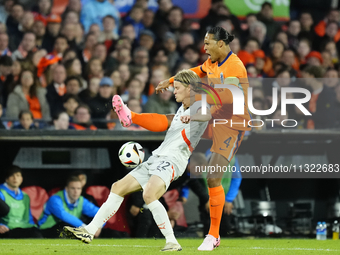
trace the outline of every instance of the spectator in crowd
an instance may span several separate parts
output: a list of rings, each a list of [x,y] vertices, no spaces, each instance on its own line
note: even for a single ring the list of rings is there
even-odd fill
[[[53,48],[53,51],[50,53],[53,55],[63,57],[63,55],[66,50],[69,46],[68,39],[63,35],[58,35],[55,40]]]
[[[306,129],[316,129],[333,128],[335,124],[334,118],[335,114],[335,98],[334,93],[331,89],[324,85],[322,80],[319,79],[323,77],[323,71],[321,67],[317,66],[307,66],[302,72],[302,77],[307,86],[311,87],[312,93],[311,100],[309,101],[307,109],[309,110],[312,115],[308,117],[306,125]]]
[[[42,48],[42,46],[45,34],[46,34],[46,28],[44,22],[41,20],[35,20],[32,26],[32,31],[36,36],[36,45],[38,48]]]
[[[77,25],[75,24],[79,23],[79,14],[75,11],[70,10],[70,11],[65,12],[64,18],[63,19],[65,24],[72,24]]]
[[[51,14],[46,18],[47,26],[46,32],[43,40],[42,47],[48,51],[49,52],[51,52],[53,49],[54,44],[57,37],[59,33],[61,26],[61,24],[62,20],[60,16],[55,14]]]
[[[98,58],[93,57],[93,58],[90,59],[86,66],[86,77],[84,78],[90,79],[95,77],[98,78],[102,78],[103,76],[103,69],[101,60]]]
[[[69,117],[69,120],[72,121],[76,110],[80,103],[79,97],[75,95],[70,93],[63,96],[63,106]]]
[[[183,60],[188,63],[192,65],[192,67],[196,66],[198,65],[199,57],[199,51],[195,45],[189,45],[184,49],[183,54]]]
[[[107,47],[107,49],[110,49],[114,42],[114,41],[118,39],[118,35],[114,32],[116,27],[115,19],[112,15],[108,15],[104,17],[102,21],[103,26],[103,30],[100,35],[98,39],[98,42],[104,43]]]
[[[9,48],[8,49],[9,42],[9,38],[7,33],[0,33],[0,56],[5,56],[3,55],[11,56],[12,53],[11,52]]]
[[[147,66],[149,61],[149,53],[147,49],[143,47],[137,47],[133,52],[133,62],[132,66],[135,67],[140,67]]]
[[[16,2],[12,7],[11,10],[11,12],[6,21],[7,32],[12,35],[14,36],[19,34],[19,23],[22,18],[24,14],[24,8],[21,4]],[[15,45],[14,46],[15,48]]]
[[[70,118],[68,114],[66,114],[68,113],[63,111],[58,113],[54,116],[53,115],[52,120],[53,126],[48,129],[52,130],[63,130],[74,129],[69,126],[69,118]]]
[[[62,227],[65,225],[69,225],[77,227],[85,225],[80,219],[81,215],[84,214],[90,217],[94,217],[97,212],[100,209],[81,195],[82,191],[82,184],[79,178],[75,176],[72,176],[67,179],[65,189],[58,192],[49,199],[46,203],[44,207],[44,211],[38,223],[40,229],[42,233],[45,238],[58,238],[60,234],[57,230],[62,231]],[[100,228],[95,235],[97,238],[100,234],[101,230]]]
[[[95,97],[97,96],[99,89],[99,85],[101,80],[99,78],[95,78],[95,77],[90,79],[88,88],[87,88],[80,92],[78,96],[79,96],[80,100],[84,103],[88,105],[91,100]]]
[[[66,92],[65,79],[66,81],[66,71],[63,65],[59,64],[58,65],[54,67],[52,74],[52,81],[47,87],[47,92],[46,97],[48,102],[50,106],[50,111],[52,116],[58,112],[64,110],[63,108],[62,101],[62,97]]]
[[[124,102],[126,102],[130,99],[136,99],[140,101],[143,106],[147,101],[147,97],[144,95],[142,95],[143,89],[144,89],[142,81],[137,78],[131,78],[127,83],[127,88],[126,86],[127,91],[126,91],[127,93],[122,95],[122,98]]]
[[[114,92],[113,87],[114,89],[114,85],[113,82],[110,77],[103,77],[100,82],[99,87],[99,92],[97,96],[95,97],[90,101],[89,102],[89,106],[91,110],[91,115],[92,119],[104,119],[111,110],[112,108],[112,97]],[[106,128],[106,123],[97,122],[93,123],[95,124],[97,128]]]
[[[299,35],[300,38],[306,38],[310,41],[313,41],[313,39],[315,35],[312,28],[314,22],[311,13],[310,13],[306,11],[302,11],[300,15],[300,19],[299,20],[301,24],[301,31]]]
[[[273,7],[271,3],[269,2],[264,2],[261,7],[261,10],[259,14],[258,12],[257,19],[260,21],[266,26],[266,33],[269,39],[273,39],[273,38],[275,34],[279,29],[279,25],[273,18]]]
[[[149,51],[153,48],[155,41],[155,36],[153,32],[149,30],[142,30],[139,37],[139,45],[145,48]]]
[[[328,68],[330,69],[326,70],[324,77],[324,81],[325,85],[334,91],[335,89],[339,84],[339,75],[338,71],[332,68]]]
[[[144,28],[142,21],[144,10],[143,6],[139,5],[140,4],[135,4],[132,8],[129,14],[125,19],[123,22],[132,24],[137,37],[138,38],[140,33]]]
[[[82,85],[80,79],[76,76],[71,76],[67,78],[65,82],[66,89],[66,93],[69,94],[76,95],[80,92]]]
[[[106,0],[93,0],[95,1],[90,1],[86,2],[82,8],[80,16],[81,17],[80,19],[84,27],[86,33],[89,31],[91,24],[95,24],[99,25],[101,31],[103,29],[102,24],[102,20],[105,16],[109,15],[113,16],[117,25],[120,24],[120,15],[116,7]],[[117,33],[118,31],[117,27],[116,27],[114,32]]]
[[[0,98],[4,106],[8,105],[7,104],[7,101],[8,95],[11,91],[11,85],[13,82],[14,76],[13,78],[12,71],[13,62],[10,56],[5,55],[0,57],[0,94],[1,98]]]
[[[174,71],[173,70],[178,63],[180,59],[180,56],[177,50],[176,51],[177,45],[177,40],[174,34],[170,32],[167,32],[164,37],[163,44],[168,53],[168,65],[170,69],[170,70]]]
[[[23,181],[22,171],[20,167],[13,165],[6,169],[5,183],[0,185],[0,200],[4,201],[9,207],[9,212],[5,215],[0,218],[0,238],[41,238],[42,236],[40,232],[37,228],[35,224],[31,213],[30,206],[30,200],[29,196],[20,189],[20,187]]]
[[[52,0],[38,0],[38,5],[33,7],[33,11],[36,16],[40,16],[41,18],[46,19],[50,13],[52,8]]]
[[[76,108],[75,113],[72,122],[70,125],[74,127],[77,130],[85,130],[87,129],[94,130],[98,129],[92,124],[91,117],[91,113],[90,109],[87,105],[81,104]]]
[[[15,1],[13,0],[5,0],[4,2],[3,0],[3,4],[4,5],[0,6],[0,22],[2,23],[6,23],[6,21],[11,12],[11,10],[13,6],[15,3]]]
[[[20,59],[24,59],[27,55],[29,51],[34,51],[36,48],[36,37],[34,33],[32,32],[26,32],[24,35],[22,40],[17,50],[13,52],[12,57],[13,60]]]
[[[73,59],[66,60],[64,63],[64,64],[66,71],[67,77],[74,76],[76,76],[81,82],[81,88],[85,88],[87,87],[87,83],[85,79],[82,78],[82,66],[80,60],[77,58],[71,58]]]
[[[14,89],[12,93],[10,93],[8,97],[6,117],[11,118],[17,118],[20,111],[25,110],[29,110],[32,112],[34,119],[43,119],[47,120],[50,119],[50,110],[49,105],[46,99],[46,89],[37,86],[37,82],[35,77],[32,71],[28,70],[23,70],[18,81],[19,83]]]
[[[11,128],[13,129],[17,129],[32,130],[37,129],[37,128],[34,124],[33,119],[33,115],[31,111],[27,110],[24,110],[20,112],[18,117],[19,121],[19,124],[13,124],[15,125]]]
[[[288,40],[288,45],[296,50],[298,46],[299,42],[299,41],[298,37],[301,31],[301,24],[299,20],[290,20],[288,23],[288,28],[287,32]]]

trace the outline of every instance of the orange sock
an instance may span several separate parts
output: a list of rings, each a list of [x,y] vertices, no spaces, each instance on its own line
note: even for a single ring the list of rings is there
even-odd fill
[[[209,195],[210,213],[210,217],[211,221],[210,225],[209,234],[217,238],[219,237],[219,232],[221,219],[223,211],[225,200],[225,194],[222,185],[217,187],[212,188],[208,188],[209,190]]]
[[[131,111],[132,121],[133,123],[138,125],[148,130],[155,132],[159,132],[166,131],[168,128],[168,120],[166,116],[166,115],[159,114],[155,113],[146,113],[138,114]]]

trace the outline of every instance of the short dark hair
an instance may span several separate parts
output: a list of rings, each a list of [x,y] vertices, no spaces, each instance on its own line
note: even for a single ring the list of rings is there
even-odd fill
[[[103,21],[105,20],[103,19],[109,18],[114,20],[115,22],[115,18],[111,15],[109,14],[105,16],[104,16],[102,20]]]
[[[63,103],[67,102],[69,99],[73,99],[79,103],[81,102],[81,101],[77,95],[69,94],[65,94],[63,98],[62,99]]]
[[[230,33],[223,28],[221,27],[212,27],[212,28],[208,30],[208,34],[212,34],[214,35],[213,39],[217,41],[221,41],[220,40],[224,41],[226,45],[227,45],[234,40],[235,36],[230,34]]]
[[[80,108],[84,108],[87,109],[90,114],[91,114],[91,110],[88,105],[84,104],[79,104],[79,105],[75,110],[75,114],[77,114],[77,112]]]
[[[305,72],[309,74],[314,76],[316,78],[323,78],[323,71],[322,67],[317,66],[307,65],[303,70],[303,72]]]
[[[198,54],[200,54],[200,52],[198,48],[194,45],[188,45],[184,48],[183,52],[184,54],[187,50],[191,50]]]
[[[13,65],[13,61],[12,58],[6,55],[2,56],[0,58],[0,65],[7,66],[11,66]]]
[[[268,6],[272,9],[273,9],[273,5],[269,2],[264,2],[261,7],[261,11],[264,7]]]
[[[18,120],[20,120],[24,114],[29,114],[33,120],[34,118],[32,112],[29,110],[24,110],[20,111],[18,118],[20,119]]]
[[[66,113],[67,115],[67,112],[65,111],[59,111],[55,113],[52,115],[52,121],[57,120],[59,119],[60,115]]]
[[[57,39],[61,38],[66,40],[66,41],[68,45],[68,41],[67,37],[61,34],[60,34],[56,37],[55,42],[56,42]],[[54,44],[55,44],[56,43],[54,43]]]
[[[69,183],[74,182],[81,182],[79,178],[76,176],[72,175],[68,177],[66,181],[66,186],[70,185],[69,184]]]
[[[22,170],[19,166],[13,165],[11,165],[7,167],[6,172],[5,179],[7,179],[14,174],[20,172],[22,175]]]
[[[79,77],[77,76],[70,76],[65,80],[65,84],[67,87],[67,83],[72,80],[76,80],[78,82],[80,89],[82,87],[82,83]]]

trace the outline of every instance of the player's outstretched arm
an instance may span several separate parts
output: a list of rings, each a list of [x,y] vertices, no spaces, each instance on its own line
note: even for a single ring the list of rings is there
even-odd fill
[[[167,88],[172,85],[174,81],[174,77],[171,77],[171,78],[160,82],[156,88],[156,94],[158,94],[158,92],[162,92],[161,93],[166,90],[167,90]],[[201,78],[206,76],[206,72],[203,71],[202,66],[199,66],[189,69],[193,71],[198,75]]]

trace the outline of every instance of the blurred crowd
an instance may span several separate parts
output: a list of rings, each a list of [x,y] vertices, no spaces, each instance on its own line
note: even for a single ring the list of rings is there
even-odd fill
[[[265,2],[258,13],[250,13],[243,19],[238,19],[221,0],[212,0],[211,7],[206,17],[199,19],[186,19],[181,8],[173,5],[172,0],[157,0],[158,8],[147,6],[153,1],[143,0],[135,0],[135,4],[125,13],[120,13],[113,0],[74,0],[64,1],[67,9],[60,15],[53,12],[54,4],[52,0],[3,0],[0,10],[0,111],[0,127],[8,129],[74,129],[78,130],[91,129],[118,129],[117,116],[112,110],[111,99],[114,94],[119,94],[131,110],[138,113],[145,112],[153,112],[163,114],[175,113],[179,106],[173,98],[171,89],[161,94],[155,94],[155,88],[159,82],[170,77],[180,70],[198,66],[208,58],[203,49],[204,36],[208,28],[219,25],[236,36],[230,47],[233,52],[238,55],[246,67],[253,92],[253,104],[256,109],[262,110],[271,108],[273,100],[272,88],[277,88],[280,95],[280,87],[304,87],[311,91],[311,100],[304,105],[313,115],[305,116],[298,107],[288,107],[286,114],[282,114],[280,107],[269,116],[274,122],[263,121],[268,128],[282,128],[282,121],[289,119],[297,120],[296,128],[320,129],[340,127],[340,87],[339,83],[340,21],[340,11],[332,8],[323,20],[315,22],[309,12],[301,10],[298,17],[287,22],[274,21],[273,8],[270,2]],[[129,130],[144,130],[140,127],[132,125]],[[264,116],[254,116],[262,120]],[[297,97],[289,93],[288,97]]]

